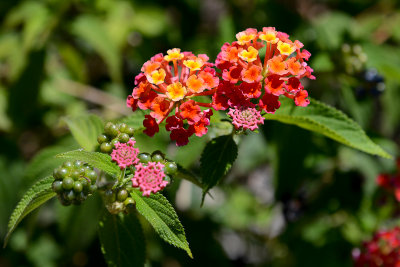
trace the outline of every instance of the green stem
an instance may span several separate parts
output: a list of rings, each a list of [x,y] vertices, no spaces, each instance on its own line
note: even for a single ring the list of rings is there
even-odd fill
[[[113,186],[113,190],[114,189],[122,185],[123,184],[123,180],[125,176],[125,173],[126,169],[124,169],[121,173],[118,178],[118,182],[114,184],[116,185]]]

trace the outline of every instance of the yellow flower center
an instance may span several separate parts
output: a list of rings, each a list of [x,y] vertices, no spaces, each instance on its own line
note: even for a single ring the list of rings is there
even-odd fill
[[[288,56],[294,52],[295,51],[295,47],[292,45],[288,43],[285,43],[281,41],[280,42],[279,40],[278,45],[277,47],[279,51],[282,55],[286,55]]]
[[[166,61],[179,60],[183,59],[184,55],[185,54],[181,53],[179,48],[173,48],[175,49],[171,49],[167,51],[167,54],[169,55],[164,56],[164,58]]]
[[[204,63],[201,59],[198,59],[194,60],[186,60],[182,63],[192,71],[200,70],[201,68],[204,64]]]
[[[164,69],[160,69],[152,72],[147,78],[149,82],[153,84],[158,85],[164,82],[164,81],[166,74],[165,70]]]
[[[187,92],[186,87],[182,86],[183,85],[179,82],[175,82],[175,83],[168,85],[166,89],[167,91],[166,93],[167,97],[174,101],[178,101],[182,99],[183,99]]]
[[[251,46],[247,49],[249,50],[243,50],[239,53],[239,57],[244,60],[248,62],[252,62],[256,60],[258,55],[258,50]]]
[[[195,93],[199,93],[203,91],[204,89],[204,83],[203,79],[199,78],[195,75],[191,75],[186,82],[186,84],[189,90],[190,91]]]
[[[239,45],[243,45],[249,42],[255,38],[257,36],[254,34],[247,34],[244,32],[240,32],[242,33],[238,33],[236,36]]]
[[[279,40],[276,36],[275,32],[270,31],[266,31],[268,32],[265,32],[261,34],[260,34],[259,38],[262,40],[269,42],[273,44],[277,43]]]

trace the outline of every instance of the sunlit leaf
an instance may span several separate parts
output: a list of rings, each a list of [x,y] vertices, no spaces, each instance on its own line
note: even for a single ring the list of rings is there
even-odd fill
[[[291,99],[281,99],[282,104],[281,108],[277,110],[275,114],[267,114],[263,116],[268,120],[276,120],[284,123],[296,125],[302,128],[322,134],[339,142],[351,147],[373,155],[377,155],[386,158],[391,158],[391,156],[369,138],[360,126],[339,110],[322,103],[314,99],[311,99],[311,104],[306,107],[296,107]]]
[[[78,143],[81,147],[88,151],[93,151],[96,146],[98,145],[97,140],[97,136],[103,132],[103,124],[100,118],[94,115],[82,115],[84,116],[71,117],[67,117],[63,119],[68,126],[73,136]]]
[[[98,169],[103,171],[111,175],[117,176],[120,172],[120,168],[116,164],[112,162],[110,155],[104,153],[94,152],[89,152],[81,149],[79,150],[75,150],[59,154],[55,157],[74,160],[79,160],[85,162],[91,166]]]
[[[155,194],[151,194],[149,198],[141,195],[143,194],[138,190],[134,189],[131,193],[131,197],[136,201],[136,207],[139,213],[144,216],[147,220],[153,227],[157,233],[162,239],[171,244],[186,251],[189,256],[192,257],[191,251],[185,235],[184,229],[174,209],[169,202],[164,196],[159,193]]]

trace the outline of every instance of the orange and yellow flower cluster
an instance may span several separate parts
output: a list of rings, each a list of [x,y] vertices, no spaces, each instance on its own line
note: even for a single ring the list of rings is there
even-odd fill
[[[287,34],[282,32],[277,31],[272,27],[265,27],[259,32],[255,29],[250,28],[236,35],[237,41],[224,44],[216,60],[216,67],[222,71],[222,79],[216,93],[213,97],[213,107],[217,110],[224,110],[231,108],[255,107],[268,113],[273,113],[276,109],[280,107],[279,96],[283,95],[294,100],[297,106],[306,106],[309,104],[308,93],[301,84],[300,79],[306,77],[310,79],[316,78],[311,74],[313,70],[306,63],[311,54],[306,50],[302,50],[303,44],[296,39],[293,43]]]
[[[175,140],[178,146],[185,145],[188,143],[188,138],[192,135],[202,136],[207,133],[207,127],[210,123],[210,117],[212,113],[211,109],[202,110],[201,107],[211,108],[211,103],[203,103],[195,100],[195,96],[204,96],[214,94],[219,82],[215,69],[212,68],[213,64],[208,62],[208,57],[203,54],[196,56],[189,52],[181,52],[180,49],[175,48],[167,51],[167,55],[157,54],[144,64],[139,75],[135,79],[135,87],[132,93],[127,99],[127,104],[133,111],[138,108],[144,110],[151,110],[150,114],[146,115],[143,123],[146,128],[145,133],[152,137],[159,129],[159,124],[166,120],[166,129],[171,132],[170,136],[172,140]],[[186,123],[189,127],[183,127]]]
[[[225,110],[230,109],[232,113],[250,109],[259,114],[263,112],[272,113],[280,107],[279,96],[284,96],[293,99],[296,105],[305,107],[309,104],[308,93],[299,80],[303,78],[316,79],[312,74],[313,70],[306,63],[311,55],[308,51],[303,49],[303,44],[297,40],[291,41],[286,33],[277,31],[272,27],[265,27],[260,33],[255,29],[250,28],[236,35],[237,41],[224,44],[216,60],[215,64],[208,62],[209,58],[203,54],[196,56],[190,52],[182,52],[177,47],[167,51],[167,55],[157,54],[144,64],[139,75],[135,79],[135,87],[127,99],[127,104],[134,111],[138,108],[144,110],[150,110],[150,114],[146,115],[143,123],[146,128],[145,133],[152,137],[158,131],[160,123],[166,121],[166,130],[171,132],[170,137],[179,146],[188,144],[188,138],[194,134],[200,137],[207,133],[212,113],[211,107],[216,110]],[[197,96],[213,96],[209,103],[199,102]]]

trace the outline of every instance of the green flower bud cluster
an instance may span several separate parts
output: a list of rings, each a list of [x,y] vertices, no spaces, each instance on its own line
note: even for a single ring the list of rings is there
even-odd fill
[[[135,201],[129,195],[129,191],[124,188],[119,188],[115,189],[109,189],[104,192],[104,199],[106,204],[105,205],[109,212],[113,214],[117,214],[121,212],[123,212],[127,214],[132,211],[135,210]]]
[[[55,180],[52,185],[53,192],[56,192],[61,203],[63,205],[67,206],[72,204],[77,205],[81,204],[89,196],[94,193],[97,189],[96,182],[98,175],[91,167],[87,165],[80,161],[65,161],[63,165],[57,168],[53,172],[53,176]]]
[[[134,132],[133,128],[124,123],[118,124],[114,124],[111,122],[107,122],[104,128],[104,133],[100,134],[97,138],[97,140],[100,145],[100,150],[101,152],[110,154],[115,147],[115,144],[118,142],[123,143],[127,143],[131,137],[133,137]]]

